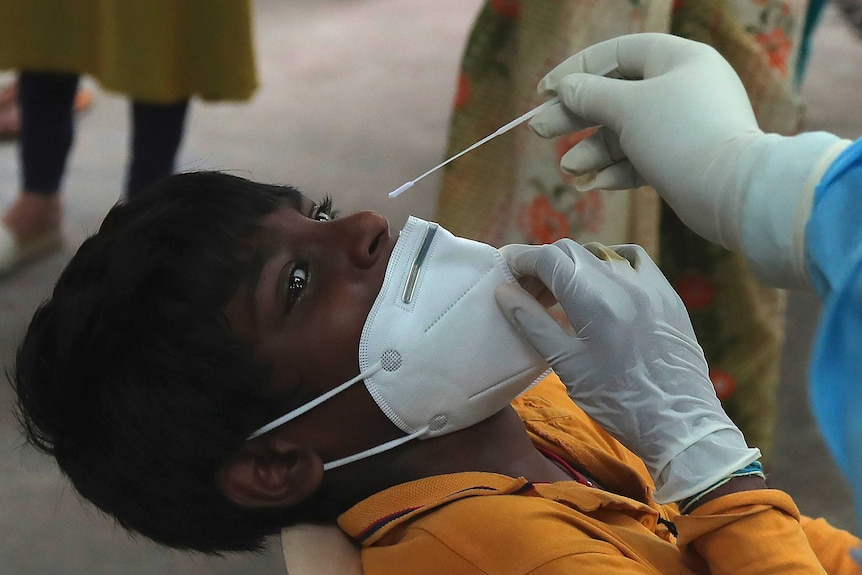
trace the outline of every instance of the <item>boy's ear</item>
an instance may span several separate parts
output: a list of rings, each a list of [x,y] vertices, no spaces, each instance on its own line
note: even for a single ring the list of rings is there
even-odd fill
[[[242,507],[253,508],[284,508],[298,505],[318,490],[323,478],[323,462],[316,452],[309,447],[299,445],[281,438],[276,433],[260,437],[246,443],[217,470],[216,479],[219,488],[229,500]]]

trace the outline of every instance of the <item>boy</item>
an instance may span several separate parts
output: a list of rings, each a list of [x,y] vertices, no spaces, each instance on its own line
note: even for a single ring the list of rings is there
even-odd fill
[[[335,220],[329,200],[318,205],[291,188],[265,185],[222,174],[202,173],[168,177],[145,196],[111,210],[97,234],[83,244],[57,283],[51,299],[36,312],[18,356],[15,381],[21,421],[32,444],[55,457],[78,491],[124,526],[169,546],[211,553],[258,549],[268,536],[297,521],[338,522],[363,548],[363,566],[366,573],[504,573],[633,572],[821,572],[852,573],[855,569],[846,551],[860,542],[821,523],[800,522],[793,502],[755,477],[737,478],[691,505],[692,515],[682,516],[675,505],[659,505],[652,497],[653,485],[642,463],[571,403],[554,375],[515,402],[456,432],[408,443],[333,469],[323,465],[405,437],[364,385],[353,385],[297,417],[249,440],[262,425],[341,387],[360,373],[357,356],[364,326],[383,285],[396,242],[384,218],[368,211]]]

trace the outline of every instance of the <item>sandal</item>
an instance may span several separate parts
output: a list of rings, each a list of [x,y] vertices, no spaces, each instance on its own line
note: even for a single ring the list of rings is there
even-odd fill
[[[59,249],[62,244],[62,234],[59,228],[48,230],[24,243],[19,242],[5,224],[0,221],[0,277],[5,277],[26,263],[32,262]]]

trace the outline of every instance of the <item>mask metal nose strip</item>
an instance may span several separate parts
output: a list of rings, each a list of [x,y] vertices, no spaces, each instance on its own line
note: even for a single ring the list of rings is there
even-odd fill
[[[402,295],[402,301],[407,304],[412,302],[417,280],[423,264],[439,226],[438,224],[431,222],[427,230],[419,251],[412,264]]]

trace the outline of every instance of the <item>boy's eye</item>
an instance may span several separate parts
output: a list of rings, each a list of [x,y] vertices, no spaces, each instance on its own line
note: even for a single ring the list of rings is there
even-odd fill
[[[319,221],[330,221],[336,218],[336,211],[332,207],[332,198],[326,195],[320,205],[316,207],[312,217],[312,219]]]
[[[287,299],[289,304],[291,304],[298,300],[306,286],[307,278],[308,277],[307,268],[303,265],[297,265],[290,273],[287,286]]]

